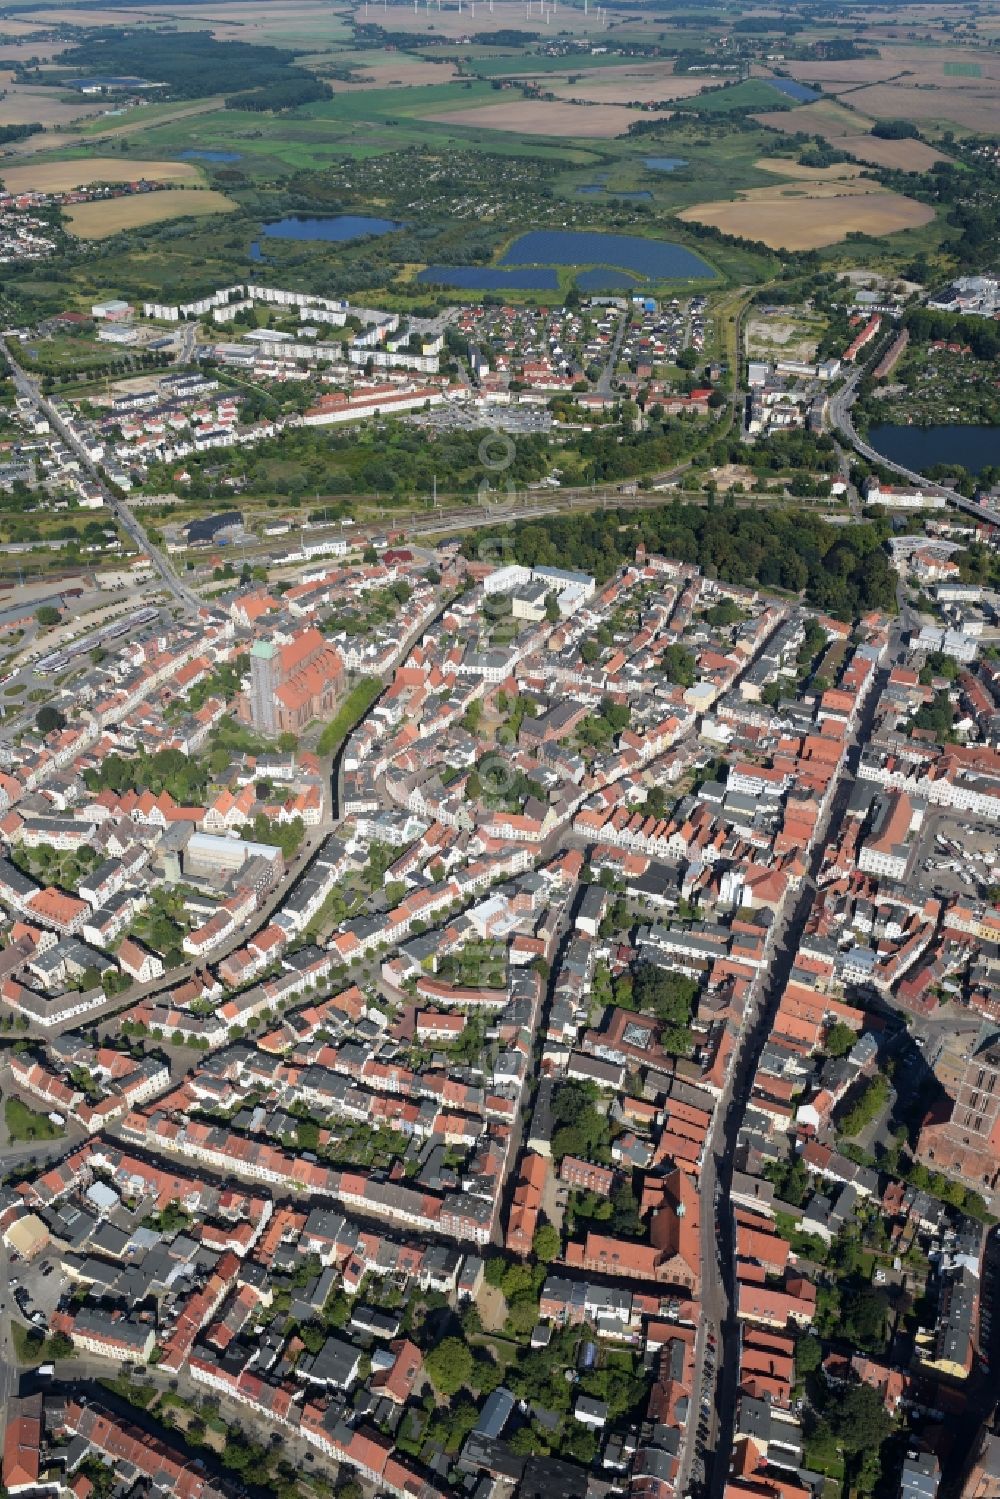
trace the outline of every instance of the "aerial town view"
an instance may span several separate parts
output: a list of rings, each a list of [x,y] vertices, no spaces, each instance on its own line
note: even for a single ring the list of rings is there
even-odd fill
[[[0,2],[0,1499],[1000,1499],[1000,0],[36,0]]]

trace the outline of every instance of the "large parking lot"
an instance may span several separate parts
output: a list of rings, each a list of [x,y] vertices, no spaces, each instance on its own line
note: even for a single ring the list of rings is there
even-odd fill
[[[521,435],[550,432],[552,428],[552,414],[544,407],[512,406],[490,402],[480,406],[452,403],[412,417],[412,422],[436,432],[463,430],[473,431],[485,428]]]
[[[997,830],[988,824],[973,822],[935,808],[929,808],[925,818],[913,873],[923,887],[940,896],[965,896],[971,899],[982,898],[991,886],[1000,883],[1000,837]]]

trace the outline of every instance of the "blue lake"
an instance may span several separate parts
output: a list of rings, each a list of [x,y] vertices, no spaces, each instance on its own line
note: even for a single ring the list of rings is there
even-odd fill
[[[602,268],[596,268],[580,272],[575,279],[580,292],[593,293],[622,290],[630,290],[642,284],[640,279],[625,272]]]
[[[652,199],[652,193],[643,189],[638,191],[620,192],[613,192],[612,196],[625,201],[648,201]]]
[[[186,160],[200,160],[212,163],[233,163],[242,159],[242,153],[212,150],[187,149],[179,153],[179,159]]]
[[[791,79],[774,77],[766,80],[771,86],[797,102],[804,103],[814,102],[822,96],[819,92]]]
[[[868,441],[877,452],[915,472],[921,473],[936,465],[959,465],[972,474],[977,474],[988,466],[1000,465],[1000,427],[980,425],[945,424],[929,426],[882,424],[869,429]]]
[[[78,78],[66,81],[68,86],[79,90],[103,88],[110,89],[145,88],[150,86],[146,80],[137,77],[102,75],[96,75],[86,78]]]
[[[306,241],[346,242],[368,236],[382,236],[403,227],[400,222],[379,218],[354,215],[339,215],[327,217],[290,216],[262,225],[263,236]]]
[[[643,164],[648,168],[655,171],[672,172],[688,165],[687,159],[671,157],[649,157],[643,159]]]
[[[558,290],[558,274],[548,267],[519,271],[506,271],[492,267],[462,266],[430,266],[418,273],[416,279],[420,282],[473,290],[499,291],[508,290],[529,290],[552,291]]]
[[[675,243],[636,236],[589,232],[543,230],[526,233],[516,240],[501,261],[502,266],[535,265],[578,266],[611,265],[656,279],[678,279],[715,278],[716,272],[698,255]]]

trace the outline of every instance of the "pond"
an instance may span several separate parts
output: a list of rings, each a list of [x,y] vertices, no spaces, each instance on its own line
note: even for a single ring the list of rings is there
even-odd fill
[[[221,164],[238,162],[242,159],[242,153],[218,150],[196,149],[187,149],[179,153],[179,160],[198,160]]]
[[[599,267],[581,272],[576,276],[576,284],[580,292],[595,293],[622,290],[630,290],[642,284],[640,279],[626,272]]]
[[[148,81],[138,77],[99,75],[95,75],[91,77],[67,80],[67,86],[81,91],[138,89],[154,87]]]
[[[766,80],[771,86],[788,97],[800,103],[808,103],[813,102],[821,98],[821,93],[791,79],[773,77]]]
[[[553,269],[541,268],[518,271],[506,271],[492,267],[431,265],[417,274],[416,281],[464,289],[489,291],[522,290],[556,291],[559,285],[557,272]]]
[[[404,226],[399,222],[381,218],[353,215],[344,215],[317,217],[292,215],[262,225],[263,236],[306,241],[346,242],[368,236],[378,237],[393,232]]]
[[[699,256],[676,243],[635,236],[583,231],[540,230],[527,233],[517,239],[499,263],[504,266],[533,265],[581,266],[594,265],[611,265],[656,279],[715,278],[716,272]]]
[[[686,167],[688,163],[687,159],[665,156],[656,156],[643,158],[643,165],[654,171],[671,172]]]
[[[937,465],[962,467],[971,474],[977,474],[989,466],[1000,466],[1000,426],[948,424],[929,426],[882,424],[871,428],[868,434],[868,442],[877,452],[915,472],[922,473]]]

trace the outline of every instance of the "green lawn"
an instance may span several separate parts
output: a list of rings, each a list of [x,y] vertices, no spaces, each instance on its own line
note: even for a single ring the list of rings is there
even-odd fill
[[[65,1129],[54,1124],[46,1114],[34,1111],[16,1097],[8,1097],[4,1104],[5,1121],[10,1142],[28,1142],[61,1138],[66,1133]]]
[[[431,113],[466,109],[497,101],[497,93],[489,84],[477,81],[468,81],[428,85],[404,89],[384,88],[337,94],[331,99],[306,105],[300,112],[300,117],[318,120],[369,120],[376,121],[418,117]]]
[[[33,1327],[28,1327],[12,1318],[11,1326],[17,1361],[20,1365],[33,1367],[48,1359],[71,1357],[73,1353],[72,1344],[64,1334],[56,1334],[47,1338],[44,1333]]]
[[[317,747],[320,754],[326,755],[335,753],[353,728],[362,718],[382,690],[382,683],[377,678],[363,678],[351,691],[335,717],[327,723],[321,734]]]
[[[763,79],[753,78],[737,84],[672,102],[672,108],[685,112],[696,111],[700,113],[726,113],[736,109],[753,108],[765,111],[770,111],[781,108],[783,103],[790,108],[793,101]]]

